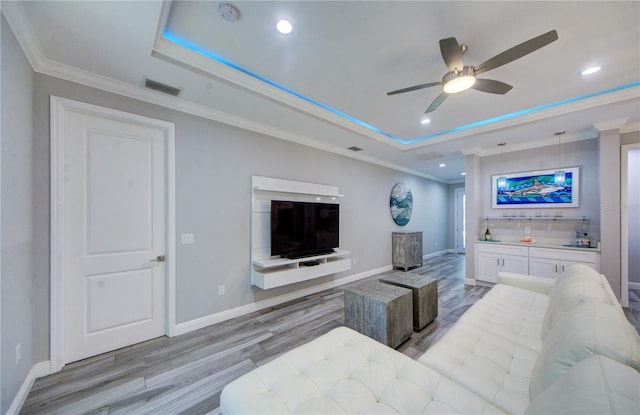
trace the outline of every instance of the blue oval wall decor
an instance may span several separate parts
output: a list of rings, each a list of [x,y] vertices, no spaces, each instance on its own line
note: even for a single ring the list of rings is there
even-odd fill
[[[392,189],[390,197],[390,209],[392,217],[396,224],[400,226],[404,226],[408,224],[411,218],[413,205],[412,193],[409,187],[405,183],[399,182]]]

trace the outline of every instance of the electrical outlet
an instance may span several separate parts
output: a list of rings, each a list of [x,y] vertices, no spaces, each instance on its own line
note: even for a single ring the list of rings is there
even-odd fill
[[[531,228],[527,226],[524,230],[525,234],[530,234],[531,232]]]
[[[18,365],[21,359],[21,344],[19,344],[16,346],[15,353],[16,361],[16,365]]]
[[[218,288],[218,292],[220,296],[225,294],[225,287],[224,285],[220,285]]]
[[[181,234],[181,242],[183,245],[190,244],[194,244],[194,234],[188,233],[185,233]]]

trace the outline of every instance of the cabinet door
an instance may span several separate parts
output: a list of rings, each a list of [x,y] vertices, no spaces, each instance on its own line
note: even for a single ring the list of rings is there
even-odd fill
[[[524,274],[528,274],[529,270],[528,257],[520,256],[503,255],[501,259],[501,266],[500,271],[510,272],[515,273]]]
[[[412,265],[418,265],[422,264],[422,232],[409,235],[407,239],[408,245],[407,249],[409,257],[408,258],[408,262]]]
[[[545,258],[529,258],[529,274],[535,276],[551,278],[557,278],[559,274],[559,270],[560,268],[558,260]]]
[[[497,254],[485,253],[477,253],[477,279],[488,282],[497,282],[497,274],[501,265],[501,258]]]

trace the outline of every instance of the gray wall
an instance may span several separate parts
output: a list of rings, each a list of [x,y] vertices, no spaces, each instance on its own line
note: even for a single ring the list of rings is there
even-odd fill
[[[1,254],[1,328],[1,402],[0,413],[6,413],[21,385],[34,363],[32,348],[34,341],[42,341],[48,345],[48,340],[33,332],[32,296],[34,280],[34,271],[32,265],[34,259],[33,246],[34,241],[33,214],[34,201],[33,174],[32,168],[34,147],[32,125],[33,72],[3,16],[1,26],[1,86],[2,96],[1,155]],[[16,347],[20,343],[22,360],[16,365]]]

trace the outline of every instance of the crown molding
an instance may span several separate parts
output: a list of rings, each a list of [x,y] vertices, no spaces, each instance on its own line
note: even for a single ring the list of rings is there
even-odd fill
[[[29,22],[24,11],[23,5],[17,1],[2,1],[2,12],[24,53],[27,59],[34,71],[42,66],[43,54],[41,47]]]
[[[595,129],[599,132],[607,131],[612,130],[619,130],[627,123],[628,117],[617,119],[612,120],[604,121],[592,124]]]
[[[620,133],[623,134],[640,131],[640,121],[635,122],[629,123],[620,128]]]

